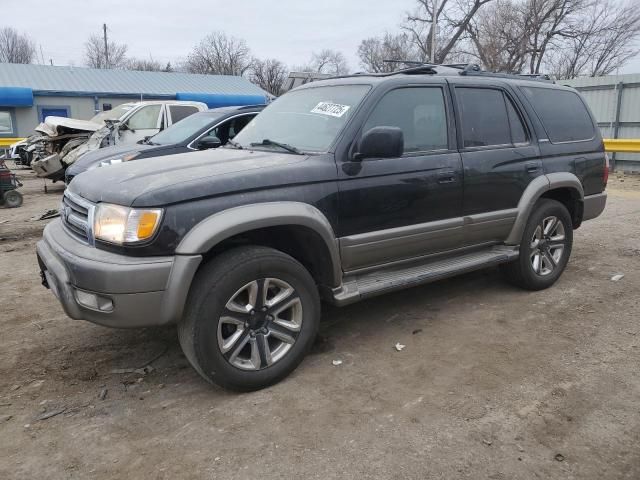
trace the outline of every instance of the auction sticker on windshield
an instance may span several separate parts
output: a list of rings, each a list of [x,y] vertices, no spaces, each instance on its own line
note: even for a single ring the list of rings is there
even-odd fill
[[[350,106],[328,102],[319,102],[310,112],[320,114],[327,115],[335,117],[341,117],[349,110]]]

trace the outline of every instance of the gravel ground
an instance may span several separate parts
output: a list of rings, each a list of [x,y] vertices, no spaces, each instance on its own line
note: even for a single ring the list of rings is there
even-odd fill
[[[0,211],[0,479],[169,478],[438,479],[589,479],[640,478],[640,356],[640,241],[640,177],[612,177],[605,214],[576,231],[573,256],[565,273],[555,287],[543,292],[525,292],[505,284],[494,269],[392,294],[341,309],[325,307],[320,337],[312,353],[288,380],[254,394],[227,393],[204,383],[189,366],[178,345],[175,328],[121,331],[68,319],[50,292],[41,287],[33,249],[45,222],[31,219],[58,205],[62,188],[57,184],[45,195],[40,181],[27,171],[18,171],[25,182],[25,205],[18,209]],[[611,281],[614,274],[625,274],[621,281]],[[407,346],[400,352],[393,347],[398,342]]]

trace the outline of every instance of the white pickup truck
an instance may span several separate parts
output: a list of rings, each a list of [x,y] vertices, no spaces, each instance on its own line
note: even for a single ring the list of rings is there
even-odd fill
[[[31,166],[38,176],[48,178],[55,181],[64,177],[64,170],[86,152],[113,145],[133,144],[157,133],[165,128],[194,113],[208,109],[207,105],[201,102],[166,100],[156,100],[122,104],[109,111],[101,112],[88,121],[57,117],[48,117],[35,129],[39,135],[30,138],[29,145],[22,147],[36,150]]]

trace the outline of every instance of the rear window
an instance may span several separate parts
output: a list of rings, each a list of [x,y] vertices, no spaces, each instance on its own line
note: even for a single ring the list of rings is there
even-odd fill
[[[502,91],[484,88],[456,88],[456,94],[461,113],[464,148],[507,145],[512,143],[509,120],[507,109]]]
[[[189,116],[198,112],[198,108],[194,106],[180,105],[170,105],[169,108],[171,112],[172,123],[176,123]]]
[[[576,92],[555,89],[534,87],[522,87],[523,91],[528,98],[539,117],[551,142],[555,143],[577,141],[583,141],[592,139],[594,135],[594,128],[592,120],[585,105]]]

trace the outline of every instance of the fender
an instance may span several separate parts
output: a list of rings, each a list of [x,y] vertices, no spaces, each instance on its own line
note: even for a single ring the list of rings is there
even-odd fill
[[[567,172],[556,172],[537,177],[529,184],[523,193],[517,207],[518,213],[511,231],[505,242],[508,245],[519,245],[528,219],[536,202],[545,192],[560,188],[570,188],[576,190],[582,202],[584,198],[584,191],[581,182],[574,174]]]
[[[176,253],[180,255],[204,254],[217,244],[228,238],[251,230],[275,226],[292,225],[307,227],[317,233],[327,246],[332,262],[332,277],[335,285],[340,285],[342,277],[341,266],[336,237],[328,220],[317,208],[305,203],[284,201],[253,204],[231,208],[210,216],[200,222],[190,230],[177,247]]]

